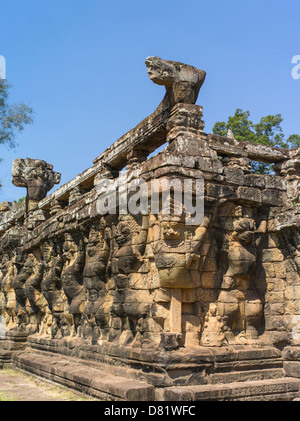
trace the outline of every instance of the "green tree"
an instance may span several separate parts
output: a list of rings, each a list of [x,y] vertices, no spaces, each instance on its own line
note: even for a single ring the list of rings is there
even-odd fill
[[[32,120],[33,109],[23,103],[11,105],[8,101],[8,92],[10,87],[5,80],[0,80],[0,144],[5,144],[12,148],[16,146],[15,139],[16,135],[24,130],[24,126],[28,124],[32,123],[33,119]]]
[[[17,202],[17,205],[19,206],[23,205],[22,204],[26,199],[26,197],[24,197],[20,198]]]
[[[25,125],[32,123],[33,119],[32,117],[33,113],[33,109],[23,103],[15,104],[10,104],[8,100],[9,94],[9,90],[11,86],[4,80],[0,80],[0,145],[6,145],[11,148],[15,148],[17,145],[15,141],[17,134],[23,131]],[[2,160],[0,157],[0,163]],[[0,182],[0,188],[2,186]]]
[[[255,124],[250,120],[250,112],[238,108],[233,116],[229,116],[227,122],[216,122],[213,128],[213,133],[222,136],[226,136],[229,129],[233,132],[235,139],[239,141],[246,141],[270,146],[284,148],[292,148],[300,146],[300,136],[296,134],[291,135],[286,139],[281,126],[283,119],[280,114],[272,115],[268,115],[260,119],[259,123]],[[257,162],[253,162],[252,165],[254,172],[259,173],[269,173],[271,170],[271,165]]]

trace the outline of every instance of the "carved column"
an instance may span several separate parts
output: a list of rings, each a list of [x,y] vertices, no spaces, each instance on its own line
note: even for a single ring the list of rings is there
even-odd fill
[[[167,126],[168,133],[167,137],[167,141],[170,142],[174,139],[179,135],[193,134],[199,136],[205,135],[203,131],[205,124],[202,119],[203,115],[203,110],[202,106],[195,105],[191,104],[178,103],[173,107]]]

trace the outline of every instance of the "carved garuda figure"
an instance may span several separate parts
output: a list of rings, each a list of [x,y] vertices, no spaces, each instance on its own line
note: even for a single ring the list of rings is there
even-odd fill
[[[42,280],[43,272],[44,267],[42,262],[37,262],[36,267],[34,274],[30,276],[25,283],[25,288],[26,294],[33,312],[39,312],[40,290],[40,285]]]
[[[61,276],[63,289],[68,300],[69,308],[69,312],[72,316],[73,320],[73,325],[71,329],[71,336],[75,336],[79,334],[78,329],[80,325],[82,312],[84,308],[85,298],[83,283],[83,272],[85,261],[85,253],[83,240],[80,234],[72,233],[65,233],[65,240],[63,246],[63,253],[64,265]]]
[[[43,252],[43,259],[45,268],[44,275],[41,285],[42,291],[48,303],[50,310],[54,312],[58,311],[62,311],[61,306],[60,291],[62,287],[61,279],[60,279],[62,268],[62,260],[61,249],[53,240],[49,240],[44,243]]]
[[[193,261],[200,257],[197,252],[205,238],[210,221],[208,217],[205,218],[200,226],[195,231],[194,237],[187,237],[188,233],[185,226],[182,222],[174,221],[156,221],[152,216],[152,220],[154,235],[154,250],[155,262],[159,272],[160,286],[166,288],[192,288],[199,285],[199,279],[194,279],[189,270]]]
[[[31,321],[30,325],[30,329],[31,333],[35,333],[39,330],[44,313],[45,315],[44,308],[45,304],[45,300],[41,292],[41,283],[43,276],[44,266],[42,261],[35,258],[35,264],[34,273],[26,280],[25,285],[25,290],[28,301],[27,304],[27,312],[29,313]]]
[[[255,221],[247,215],[243,215],[243,209],[239,205],[234,211],[233,231],[228,237],[227,249],[225,253],[225,258],[227,269],[223,277],[223,279],[217,305],[219,314],[221,316],[226,332],[226,339],[230,342],[252,343],[258,339],[258,332],[263,315],[262,302],[253,284],[253,274],[257,259],[257,249],[266,230],[267,223],[264,219],[257,229]]]
[[[6,329],[8,330],[16,326],[15,310],[15,306],[16,302],[15,293],[12,286],[12,281],[14,277],[15,273],[15,269],[12,255],[11,251],[2,255],[1,268],[1,292],[3,295],[4,300],[3,307],[3,311],[6,323]]]
[[[88,242],[86,246],[86,259],[83,273],[84,281],[84,285],[87,295],[87,303],[84,310],[83,332],[84,338],[90,337],[95,340],[101,335],[101,339],[103,339],[108,330],[108,324],[110,313],[110,302],[106,300],[108,297],[106,287],[107,278],[106,274],[110,252],[109,241],[109,230],[106,226],[104,219],[93,223],[89,232]]]
[[[51,334],[54,338],[59,331],[62,337],[63,335],[63,328],[67,323],[64,319],[64,307],[65,305],[63,297],[61,274],[63,266],[62,251],[57,240],[52,239],[45,242],[43,246],[44,277],[41,283],[41,288],[44,296],[47,301],[50,310],[53,316],[53,323],[51,329]]]
[[[202,222],[198,227],[189,228],[184,222],[184,213],[180,216],[160,214],[157,219],[154,215],[150,215],[150,224],[153,234],[153,252],[156,266],[158,271],[160,288],[167,289],[169,293],[170,297],[169,327],[170,331],[167,336],[163,334],[161,346],[170,346],[171,335],[173,335],[173,343],[171,347],[177,348],[179,341],[187,345],[188,341],[199,344],[199,333],[201,326],[201,322],[198,311],[188,316],[183,314],[182,309],[184,302],[184,298],[185,290],[194,290],[195,294],[193,299],[189,298],[189,302],[194,301],[196,308],[199,299],[196,292],[200,285],[200,273],[198,265],[200,258],[200,249],[205,240],[209,229],[215,218],[218,203],[216,200],[211,209],[211,213],[203,218]],[[190,338],[187,341],[187,335],[183,336],[182,326],[188,323],[193,325],[189,334]]]
[[[12,282],[16,297],[16,306],[15,310],[17,318],[18,328],[23,328],[28,322],[28,315],[26,310],[27,298],[25,287],[26,281],[34,274],[36,265],[36,259],[33,253],[29,253],[23,260],[21,255],[16,256],[15,263],[16,267],[21,267],[20,271],[14,278]]]
[[[131,215],[120,215],[118,223],[115,232],[115,247],[112,259],[112,276],[116,286],[116,291],[111,311],[112,317],[119,320],[120,324],[118,331],[122,334],[117,338],[120,344],[124,344],[133,340],[136,334],[137,320],[141,317],[145,316],[147,311],[145,304],[140,298],[137,291],[135,297],[130,296],[129,285],[131,273],[137,272],[139,267],[143,262],[143,255],[146,247],[148,223],[147,222],[147,216],[143,216],[141,227]]]

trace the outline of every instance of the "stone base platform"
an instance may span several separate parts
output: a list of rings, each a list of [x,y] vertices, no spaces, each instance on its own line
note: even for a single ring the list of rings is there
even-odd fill
[[[11,332],[7,332],[5,339],[1,339],[0,342],[0,349],[10,351],[17,350],[21,350],[26,348],[27,344],[28,333],[24,332],[10,331]]]
[[[253,381],[247,381],[242,383],[238,382],[233,382],[228,384],[189,386],[179,388],[169,388],[164,391],[164,399],[167,401],[292,401],[299,398],[299,389],[300,381],[294,378],[285,377],[287,378]]]
[[[13,366],[36,375],[98,398],[107,400],[128,401],[152,401],[155,397],[155,388],[149,384],[133,380],[123,377],[111,374],[108,366],[104,368],[103,366],[93,366],[84,364],[78,359],[62,357],[58,355],[52,355],[45,353],[39,353],[26,350],[18,353],[13,356]]]
[[[27,343],[33,351],[41,351],[71,357],[80,358],[83,362],[91,364],[109,364],[111,374],[121,374],[128,378],[144,381],[156,387],[162,387],[206,384],[213,383],[252,380],[259,380],[273,378],[279,378],[284,376],[282,355],[279,350],[271,346],[249,346],[241,345],[222,347],[189,347],[171,351],[166,351],[160,348],[148,349],[133,348],[129,346],[122,346],[115,343],[105,342],[100,345],[90,345],[73,339],[66,341],[30,336]]]
[[[300,397],[299,389],[300,380],[285,372],[282,352],[274,347],[241,345],[217,348],[209,347],[182,348],[171,351],[160,349],[144,350],[105,342],[101,345],[88,345],[76,339],[66,341],[30,336],[27,341],[27,349],[12,352],[12,362],[15,367],[75,389],[101,399],[110,400],[153,401],[236,400],[293,400]]]
[[[10,365],[12,362],[12,356],[14,352],[15,351],[12,351],[0,349],[0,368],[2,368],[4,364],[6,365]]]
[[[141,381],[145,374],[141,373],[140,380],[134,379],[133,370],[122,366],[98,363],[52,353],[27,349],[23,351],[15,352],[12,358],[14,366],[28,372],[101,399],[116,401],[207,401],[214,400],[218,401],[253,400],[263,401],[268,400],[277,400],[290,401],[299,397],[300,380],[295,378],[283,377],[284,373],[280,368],[264,368],[257,370],[245,369],[240,371],[222,372],[216,373],[206,378],[207,384],[195,384],[195,378],[191,385],[181,377],[181,382],[186,385],[164,387]],[[172,383],[180,383],[179,378]],[[139,377],[137,371],[134,377]]]
[[[0,368],[3,364],[8,365],[12,363],[12,357],[15,352],[25,349],[27,345],[27,341],[28,335],[24,332],[7,332],[5,339],[1,338],[0,343]]]

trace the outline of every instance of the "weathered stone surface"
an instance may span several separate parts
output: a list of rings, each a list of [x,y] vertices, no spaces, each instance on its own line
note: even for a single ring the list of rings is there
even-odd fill
[[[282,393],[282,400],[292,400],[298,397],[299,387],[299,380],[291,378],[284,379],[268,380],[246,382],[242,385],[238,382],[227,385],[216,385],[194,386],[178,388],[170,388],[165,391],[165,399],[172,401],[198,401],[217,400],[221,401],[225,400],[237,400],[253,398],[258,401],[263,400],[279,400]]]
[[[96,164],[101,161],[113,168],[122,169],[127,163],[129,152],[136,147],[144,150],[150,153],[165,142],[167,133],[166,128],[167,122],[171,115],[173,107],[178,103],[191,104],[195,104],[200,89],[205,79],[206,72],[178,62],[164,60],[157,57],[147,57],[146,62],[149,77],[154,83],[165,86],[166,90],[166,94],[161,103],[153,113],[137,126],[117,141],[93,162]],[[185,127],[187,123],[186,119],[190,116],[187,112],[186,116],[179,117],[181,126]]]
[[[150,399],[154,389],[192,385],[196,388],[211,383],[207,389],[158,390],[155,399],[176,397],[180,399],[254,399],[255,395],[267,399],[292,399],[297,393],[296,383],[287,379],[285,383],[281,350],[290,345],[295,348],[300,345],[300,234],[300,163],[300,150],[288,150],[236,141],[232,132],[226,137],[204,134],[203,107],[194,104],[205,77],[204,71],[179,63],[152,57],[146,60],[149,78],[155,83],[165,86],[165,98],[154,112],[95,159],[93,166],[45,198],[47,193],[61,177],[43,160],[16,159],[13,166],[13,183],[27,188],[26,204],[19,206],[5,202],[0,205],[0,315],[5,329],[0,344],[6,350],[22,350],[28,345],[41,353],[34,362],[27,353],[19,364],[37,374],[44,372],[47,378],[64,379],[65,384],[79,387],[70,367],[62,368],[54,376],[55,364],[48,367],[45,351],[63,355],[66,363],[71,356],[99,363],[109,363],[114,376],[121,363],[125,378],[152,384],[128,388],[123,379],[109,380],[106,375],[94,388],[91,375],[84,375],[82,367],[73,367],[86,391],[97,390],[98,396],[112,396],[122,399]],[[204,207],[201,221],[188,223],[190,210],[181,200],[187,192],[193,204],[200,197]],[[252,173],[251,160],[274,164],[276,174],[260,175]],[[287,351],[283,351],[290,377],[300,358],[295,351],[292,359]],[[142,198],[136,185],[143,180],[146,193]],[[149,154],[165,143],[167,147],[148,159]],[[122,208],[136,204],[139,211]],[[105,204],[107,213],[101,212],[99,203]],[[256,385],[241,385],[250,380],[256,381]],[[279,377],[278,383],[272,383],[271,376]],[[238,379],[242,391],[234,384]]]
[[[43,356],[36,353],[23,352],[13,356],[13,361],[16,366],[30,372],[60,383],[99,398],[105,398],[111,400],[148,401],[154,399],[154,387],[150,385],[123,377],[114,376],[108,371],[104,371],[99,368],[95,368],[81,363],[73,359],[69,360],[53,356]]]
[[[14,160],[12,170],[12,181],[15,186],[20,187],[25,187],[27,190],[27,198],[29,210],[35,206],[33,204],[45,198],[49,190],[51,190],[54,185],[59,183],[60,181],[61,174],[53,171],[53,166],[42,160],[26,158],[27,159],[20,159],[18,158]]]

